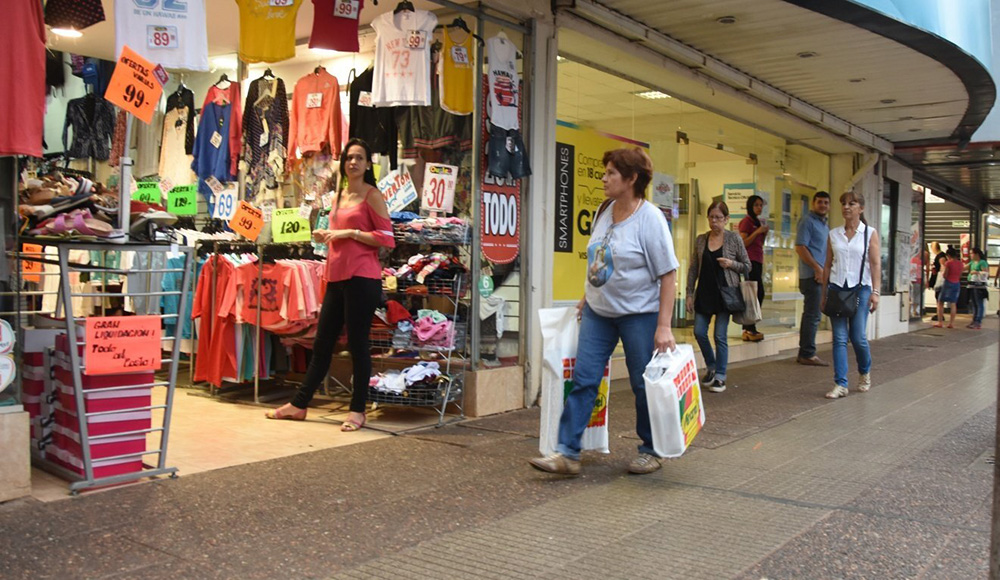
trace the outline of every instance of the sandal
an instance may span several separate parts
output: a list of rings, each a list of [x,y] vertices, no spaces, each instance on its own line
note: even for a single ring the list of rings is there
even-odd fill
[[[341,427],[341,432],[355,432],[361,429],[365,425],[367,421],[367,417],[363,414],[362,421],[359,423],[353,420],[349,419],[344,421]]]
[[[280,412],[281,407],[275,409],[266,411],[264,416],[268,419],[277,420],[305,421],[307,414],[307,409],[299,409],[295,412],[290,414],[284,414]]]

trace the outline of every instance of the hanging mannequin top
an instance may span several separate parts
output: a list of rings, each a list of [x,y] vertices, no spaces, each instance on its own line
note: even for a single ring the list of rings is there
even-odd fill
[[[289,128],[288,155],[293,158],[299,158],[297,150],[302,154],[321,151],[325,143],[329,145],[331,153],[335,156],[339,155],[343,137],[341,122],[342,115],[338,80],[322,67],[318,67],[316,72],[308,74],[297,81],[293,93],[293,98]]]
[[[121,54],[122,46],[127,45],[145,58],[166,68],[209,71],[205,2],[192,2],[151,3],[152,7],[140,7],[138,2],[123,2],[115,2],[115,27],[116,55]]]
[[[334,50],[342,52],[359,52],[358,32],[360,12],[364,9],[364,0],[312,0],[314,7],[314,15],[312,31],[309,43],[309,48],[316,48]]]
[[[376,42],[375,69],[372,96],[372,105],[381,107],[413,105],[418,106],[427,106],[431,104],[430,76],[430,57],[432,34],[438,19],[433,13],[423,10],[405,10],[397,13],[384,13],[371,22],[377,36]]]
[[[277,62],[295,57],[295,25],[297,14],[303,0],[236,0],[240,13],[240,25],[239,58],[247,62]]]
[[[490,120],[494,125],[503,129],[519,129],[519,101],[520,79],[516,67],[517,50],[513,43],[502,32],[486,41],[489,64],[489,89],[488,112]]]

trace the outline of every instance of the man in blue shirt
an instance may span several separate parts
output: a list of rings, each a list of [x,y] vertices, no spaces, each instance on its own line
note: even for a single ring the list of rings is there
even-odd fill
[[[830,366],[816,355],[816,335],[821,317],[820,305],[822,288],[826,282],[823,278],[829,228],[827,216],[831,205],[830,195],[824,191],[818,191],[813,197],[811,211],[800,220],[797,229],[795,250],[799,257],[799,288],[804,298],[804,303],[800,326],[800,341],[797,363],[810,366]]]

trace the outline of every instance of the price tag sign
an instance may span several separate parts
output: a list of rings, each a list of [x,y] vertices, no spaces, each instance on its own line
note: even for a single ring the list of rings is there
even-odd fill
[[[359,0],[335,0],[333,12],[333,16],[348,19],[356,20],[359,18],[360,8],[360,4]]]
[[[407,37],[407,48],[414,50],[422,50],[426,45],[426,32],[422,30],[409,30]]]
[[[293,5],[294,0],[269,0],[269,6],[274,7],[288,7]]]
[[[300,216],[297,208],[283,208],[274,210],[271,224],[272,238],[275,242],[281,243],[288,242],[303,242],[311,240],[311,231],[309,221]]]
[[[146,27],[147,33],[147,47],[152,49],[167,48],[178,48],[178,32],[176,26],[164,26],[150,25]]]
[[[311,206],[303,203],[299,206],[298,211],[298,215],[304,219],[308,220],[311,216],[312,210]]]
[[[204,181],[215,194],[220,194],[224,189],[225,191],[225,186],[214,176],[210,176]]]
[[[161,321],[158,315],[146,316],[108,317],[86,317],[85,333],[84,375],[104,375],[159,370],[161,366]]]
[[[210,142],[213,147],[218,148],[221,146],[222,140],[222,136],[218,131],[214,131],[210,139]]]
[[[226,189],[215,195],[215,201],[214,210],[212,216],[213,219],[220,219],[227,222],[232,219],[237,209],[236,194],[235,189]]]
[[[197,215],[197,185],[192,184],[175,187],[171,189],[167,196],[167,211],[176,215]]]
[[[273,216],[273,212],[276,206],[273,202],[265,202],[261,207],[263,218],[264,223],[271,223]]]
[[[229,223],[230,227],[237,233],[240,234],[253,241],[257,239],[261,232],[263,227],[263,215],[262,211],[246,201],[240,200],[238,208]]]
[[[459,167],[445,164],[427,163],[425,169],[420,208],[424,210],[448,213],[453,211],[455,187]]]
[[[29,259],[21,260],[22,276],[23,280],[36,283],[41,283],[41,277],[40,275],[43,271],[43,263]],[[22,244],[22,250],[24,254],[42,254],[44,250],[43,246],[32,244]],[[40,258],[40,256],[31,256],[31,258]]]
[[[162,200],[162,192],[158,182],[137,182],[135,191],[130,195],[132,200],[148,204],[160,204]]]
[[[105,99],[137,117],[147,124],[151,123],[155,109],[162,94],[163,88],[153,75],[154,65],[133,51],[126,45],[123,49],[104,95]]]
[[[318,108],[322,106],[322,102],[323,94],[318,92],[316,93],[308,93],[306,97],[306,108]]]
[[[466,67],[470,64],[468,50],[462,46],[453,46],[451,49],[451,54],[453,62],[460,67]]]
[[[414,186],[410,175],[402,167],[388,173],[388,174],[377,182],[377,186],[382,194],[390,212],[396,212],[401,211],[407,206],[419,197]]]

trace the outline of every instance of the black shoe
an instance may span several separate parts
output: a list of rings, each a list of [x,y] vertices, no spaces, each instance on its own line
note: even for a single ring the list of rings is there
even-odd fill
[[[708,390],[714,393],[723,393],[726,389],[726,385],[725,381],[717,378],[716,377],[707,387]]]
[[[715,369],[708,369],[706,373],[701,380],[701,384],[707,386],[713,382],[715,378]]]

